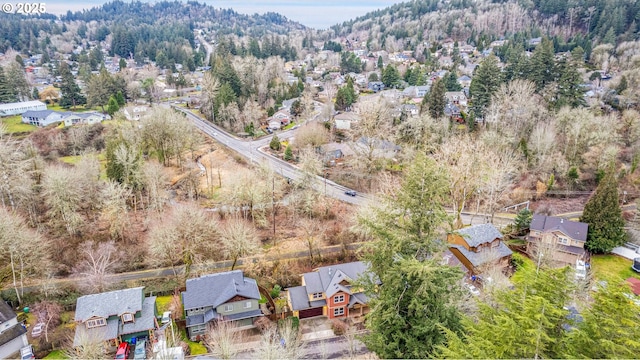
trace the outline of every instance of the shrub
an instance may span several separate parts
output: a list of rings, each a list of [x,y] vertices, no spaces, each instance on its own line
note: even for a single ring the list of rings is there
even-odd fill
[[[279,297],[282,289],[278,284],[275,284],[273,288],[270,292],[271,297],[274,298],[274,299]]]
[[[344,334],[345,334],[348,329],[349,326],[343,320],[337,319],[333,319],[331,322],[331,326],[333,331],[336,336],[340,336]]]

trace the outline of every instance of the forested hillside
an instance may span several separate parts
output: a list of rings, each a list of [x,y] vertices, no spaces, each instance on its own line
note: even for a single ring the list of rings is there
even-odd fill
[[[385,9],[372,12],[354,20],[333,26],[326,34],[330,38],[337,36],[351,36],[366,42],[370,50],[384,49],[393,51],[402,48],[422,51],[423,41],[433,42],[448,38],[475,45],[481,50],[489,45],[491,41],[501,38],[517,37],[526,39],[546,36],[554,39],[556,46],[566,43],[570,45],[567,50],[579,45],[585,48],[586,39],[601,43],[616,43],[638,39],[637,24],[640,19],[640,3],[631,1],[611,0],[602,1],[590,0],[561,1],[557,0],[538,0],[525,2],[515,1],[480,1],[456,0],[444,2],[437,0],[414,0],[395,5]]]

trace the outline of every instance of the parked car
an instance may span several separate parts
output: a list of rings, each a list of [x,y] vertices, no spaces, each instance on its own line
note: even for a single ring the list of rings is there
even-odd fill
[[[33,328],[31,334],[33,338],[39,337],[42,333],[44,329],[44,323],[37,323]]]
[[[146,342],[145,340],[141,340],[137,342],[134,352],[134,360],[142,360],[146,359]]]
[[[161,321],[162,325],[163,324],[171,322],[171,311],[165,311],[162,316]]]
[[[129,343],[125,342],[122,342],[118,347],[116,354],[114,359],[127,359],[129,356],[130,351],[130,347]]]
[[[475,296],[479,296],[480,294],[480,292],[474,285],[470,284],[465,284],[465,286],[471,294]]]
[[[21,359],[22,360],[26,360],[35,359],[35,357],[33,353],[33,350],[31,345],[29,345],[20,349]]]
[[[352,190],[348,190],[344,192],[346,193],[344,194],[354,197],[357,195],[356,191]]]

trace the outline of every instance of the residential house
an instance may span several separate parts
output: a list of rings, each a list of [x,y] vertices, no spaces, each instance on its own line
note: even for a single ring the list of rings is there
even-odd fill
[[[186,291],[182,292],[182,299],[185,313],[187,330],[189,338],[194,340],[203,335],[206,331],[208,324],[215,321],[234,321],[239,326],[249,326],[253,325],[254,320],[263,315],[258,302],[261,298],[256,280],[245,277],[241,270],[235,270],[226,272],[205,275],[197,278],[191,278],[186,281]]]
[[[280,121],[276,119],[274,120],[272,120],[268,121],[268,128],[272,130],[279,130],[282,126]]]
[[[282,126],[285,126],[289,124],[291,120],[289,111],[287,110],[279,110],[271,116],[272,117],[267,118],[267,122],[275,121],[279,121]]]
[[[79,346],[88,339],[92,341],[100,341],[110,346],[115,346],[124,341],[131,342],[133,338],[140,339],[146,338],[151,342],[155,339],[154,332],[158,327],[156,301],[156,296],[144,297],[143,287],[132,288],[82,296],[77,299],[75,316],[76,328],[74,340],[74,347]]]
[[[585,254],[584,243],[585,245],[588,229],[588,224],[581,222],[573,221],[558,217],[547,216],[540,214],[535,214],[532,219],[530,226],[530,232],[527,238],[527,251],[531,253],[536,252],[542,252],[545,257],[550,257],[557,265],[562,266],[570,265],[574,266],[578,260],[585,260]]]
[[[445,99],[446,97],[448,103],[451,104],[460,106],[465,107],[467,106],[467,98],[463,91],[458,91],[456,92],[445,92]]]
[[[357,123],[360,118],[358,114],[351,112],[345,112],[334,115],[334,121],[336,129],[341,130],[350,130],[352,123]]]
[[[28,345],[27,334],[26,336],[27,331],[23,324],[18,323],[16,314],[8,304],[1,300],[0,301],[0,358],[3,359],[18,358],[20,349]]]
[[[452,233],[447,236],[449,250],[466,268],[471,275],[479,275],[489,267],[496,266],[502,268],[507,267],[511,258],[512,252],[502,241],[503,235],[491,224],[480,224],[458,230]]]
[[[372,91],[377,92],[384,90],[385,86],[383,82],[379,81],[373,81],[368,83],[368,89]]]
[[[81,124],[93,125],[94,124],[99,123],[107,119],[108,116],[100,113],[94,112],[86,112],[80,113],[66,112],[62,120],[66,127]]]
[[[353,150],[345,143],[337,143],[335,142],[324,145],[321,148],[320,146],[318,151],[324,158],[325,164],[330,165],[334,165],[339,162],[346,156],[350,156],[354,154]]]
[[[22,123],[43,127],[63,121],[64,115],[63,113],[50,110],[40,110],[38,111],[27,111],[22,114]]]
[[[419,107],[414,104],[402,104],[400,109],[402,113],[407,115],[408,116],[417,116],[419,113]]]
[[[453,121],[462,122],[463,118],[462,119],[460,108],[457,106],[449,103],[445,105],[444,113],[449,119]]]
[[[28,111],[42,111],[47,110],[46,104],[40,101],[27,101],[25,102],[18,102],[14,103],[0,104],[0,116],[9,116],[14,115],[23,114]]]
[[[123,111],[126,118],[126,119],[131,121],[134,120],[140,120],[141,117],[147,112],[148,108],[147,106],[141,105],[135,105],[133,106],[129,106],[125,107],[124,111]]]
[[[368,298],[361,288],[352,286],[353,282],[366,273],[368,268],[364,262],[353,262],[328,266],[318,268],[311,272],[302,275],[302,285],[286,289],[288,305],[294,315],[301,319],[322,316],[330,318],[345,318],[349,316],[364,315],[367,310]]]
[[[410,86],[403,90],[402,95],[406,97],[417,98],[422,98],[428,93],[430,89],[430,85],[424,85],[420,86]]]
[[[470,87],[470,86],[472,80],[469,76],[465,75],[461,76],[462,77],[457,78],[457,81],[463,88]]]

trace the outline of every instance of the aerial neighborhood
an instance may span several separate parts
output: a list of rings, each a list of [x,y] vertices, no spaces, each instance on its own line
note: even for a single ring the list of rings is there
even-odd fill
[[[151,2],[107,0],[93,4],[39,4],[23,14],[5,3],[0,22],[0,359],[121,359],[482,358],[638,358],[640,348],[640,214],[640,62],[639,8],[635,2],[614,0],[458,1],[432,0],[393,1],[381,10],[373,4],[298,3],[270,1],[225,9],[201,2]]]

